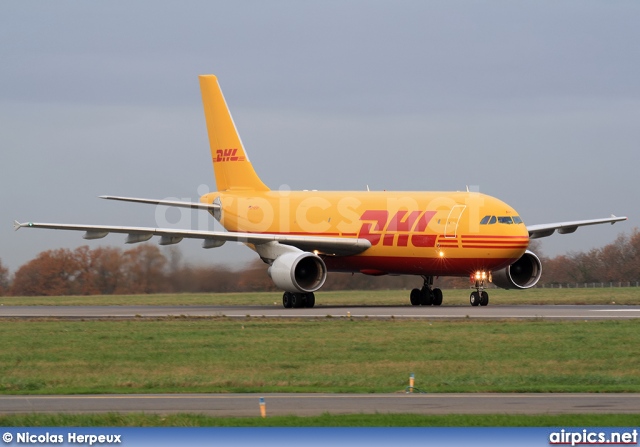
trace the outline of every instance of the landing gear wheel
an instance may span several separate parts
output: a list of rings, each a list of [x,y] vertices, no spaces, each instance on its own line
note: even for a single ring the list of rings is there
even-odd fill
[[[423,286],[421,290],[421,305],[425,306],[429,306],[432,304],[433,300],[432,291],[428,288],[430,287]]]
[[[438,306],[442,304],[443,295],[441,290],[437,288],[432,288],[434,276],[430,276],[422,275],[424,283],[421,289],[413,289],[410,296],[412,305],[422,305],[427,306],[434,305]]]
[[[442,303],[443,299],[443,295],[442,290],[438,288],[434,288],[432,291],[432,304],[435,306],[440,306]]]
[[[290,292],[284,292],[283,297],[283,307],[286,308],[292,308],[293,306],[292,299],[292,295],[294,295]]]
[[[470,302],[471,306],[478,306],[480,303],[480,293],[478,292],[472,292],[470,295]]]
[[[486,291],[482,291],[480,294],[480,306],[487,306],[489,302],[489,297],[487,292]]]
[[[420,289],[415,288],[414,290],[413,288],[410,294],[410,301],[412,305],[416,306],[420,305],[422,298],[422,294]]]
[[[313,308],[315,304],[315,296],[313,292],[306,294],[305,305],[306,308]]]
[[[301,308],[305,306],[305,294],[297,293],[292,293],[292,300],[291,300],[293,309],[294,308]]]

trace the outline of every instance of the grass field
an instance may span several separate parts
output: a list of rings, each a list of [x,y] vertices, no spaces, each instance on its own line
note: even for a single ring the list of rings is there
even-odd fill
[[[164,318],[120,321],[44,321],[4,320],[0,328],[0,392],[12,394],[231,392],[401,392],[407,386],[410,373],[416,373],[416,387],[429,392],[640,392],[640,357],[636,348],[640,343],[640,321],[556,322],[461,321],[445,322],[321,318],[309,320],[237,319],[215,318],[208,319]]]
[[[0,297],[0,305],[215,305],[270,305],[281,306],[282,292],[267,293],[190,294],[122,295],[39,297]],[[538,288],[519,291],[496,289],[489,289],[491,305],[537,304],[541,305],[554,304],[640,304],[640,288],[630,287],[617,288],[558,289]],[[409,305],[409,290],[377,290],[375,291],[352,291],[318,292],[316,296],[316,306],[356,305],[379,305],[400,306]],[[468,306],[470,289],[452,289],[444,291],[444,300],[443,305]]]

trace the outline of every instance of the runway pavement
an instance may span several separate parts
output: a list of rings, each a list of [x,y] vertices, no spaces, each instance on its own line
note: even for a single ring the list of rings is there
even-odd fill
[[[153,318],[173,316],[243,318],[250,317],[293,318],[348,317],[355,318],[406,318],[434,320],[439,319],[544,319],[548,320],[577,319],[586,320],[611,319],[629,319],[640,318],[640,306],[608,305],[537,305],[476,307],[462,306],[320,306],[309,309],[285,309],[278,305],[268,306],[138,306],[0,306],[0,318],[128,318],[149,317]]]
[[[198,394],[176,395],[84,395],[62,396],[0,396],[0,414],[17,413],[67,413],[140,412],[160,414],[183,413],[192,413],[231,417],[260,416],[259,398],[264,396],[268,415],[274,416],[292,415],[305,416],[320,415],[324,413],[339,414],[372,414],[376,413],[393,414],[497,414],[640,413],[640,394],[406,394]]]

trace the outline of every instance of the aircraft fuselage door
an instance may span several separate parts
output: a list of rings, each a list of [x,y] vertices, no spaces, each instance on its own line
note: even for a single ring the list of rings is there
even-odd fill
[[[445,225],[445,229],[444,234],[446,238],[456,238],[457,234],[457,229],[460,218],[466,207],[466,205],[455,205],[451,209]]]

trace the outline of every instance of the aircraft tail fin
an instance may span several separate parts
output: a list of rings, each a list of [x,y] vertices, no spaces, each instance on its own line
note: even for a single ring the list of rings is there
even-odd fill
[[[245,190],[268,191],[269,189],[260,179],[254,169],[245,150],[221,90],[216,75],[201,75],[199,77],[211,153],[214,172],[218,191],[235,190]]]

